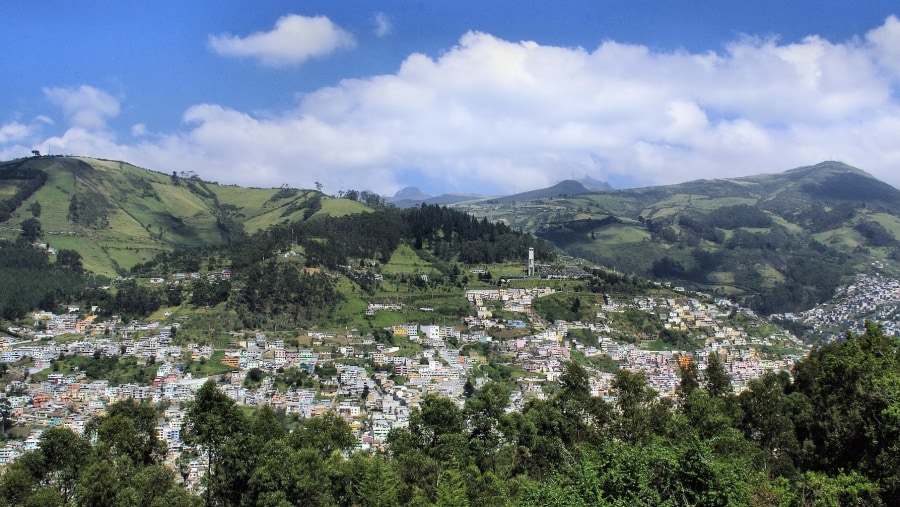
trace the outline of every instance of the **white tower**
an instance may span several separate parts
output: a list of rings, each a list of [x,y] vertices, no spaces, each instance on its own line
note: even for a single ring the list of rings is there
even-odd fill
[[[534,248],[529,248],[528,261],[528,276],[529,278],[534,276],[535,269],[534,256]]]

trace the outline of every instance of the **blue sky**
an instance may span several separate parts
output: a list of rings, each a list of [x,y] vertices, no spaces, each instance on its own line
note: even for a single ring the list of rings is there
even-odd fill
[[[833,158],[861,168],[900,187],[900,11],[895,2],[778,1],[452,1],[168,1],[124,1],[0,2],[0,160],[29,155],[31,150],[119,159],[162,172],[192,171],[206,179],[249,186],[311,188],[320,181],[328,192],[367,188],[387,195],[412,184],[431,194],[455,192],[503,194],[551,185],[562,179],[587,175],[623,187],[774,172]]]

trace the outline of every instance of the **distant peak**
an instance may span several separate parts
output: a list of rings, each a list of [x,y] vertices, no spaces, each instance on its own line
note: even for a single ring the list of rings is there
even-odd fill
[[[395,200],[417,200],[422,199],[422,200],[430,198],[431,196],[423,192],[417,187],[406,187],[396,192],[393,198]]]
[[[593,178],[588,175],[584,175],[583,177],[577,180],[580,183],[586,188],[591,191],[597,192],[598,191],[610,191],[615,189],[607,182]]]

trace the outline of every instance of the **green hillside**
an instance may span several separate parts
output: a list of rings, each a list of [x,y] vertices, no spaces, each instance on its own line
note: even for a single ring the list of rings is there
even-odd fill
[[[873,268],[896,269],[900,256],[900,191],[860,170],[839,162],[825,162],[780,173],[719,180],[698,180],[682,184],[510,202],[491,201],[455,206],[480,217],[485,217],[536,234],[571,254],[629,273],[675,282],[720,294],[741,297],[750,305],[768,313],[807,308],[830,297],[835,287],[851,275]]]
[[[0,163],[0,199],[8,201],[30,180],[20,177],[20,173],[31,171],[46,176],[39,188],[13,207],[3,225],[0,237],[15,238],[22,221],[37,217],[43,232],[43,240],[56,249],[72,249],[81,253],[86,269],[95,273],[113,275],[150,259],[158,253],[182,246],[202,246],[228,243],[243,235],[283,221],[301,219],[317,211],[339,215],[364,209],[363,205],[346,201],[338,203],[316,191],[284,188],[263,189],[226,186],[204,181],[191,174],[166,174],[139,168],[127,163],[81,157],[35,157]]]
[[[805,309],[830,297],[836,287],[853,274],[872,269],[895,269],[900,256],[900,191],[858,169],[835,161],[773,174],[717,180],[698,180],[681,184],[616,191],[586,192],[580,184],[565,191],[533,192],[507,198],[454,205],[459,210],[541,236],[565,252],[626,273],[677,283],[717,294],[741,298],[752,307],[767,313]],[[128,163],[79,157],[35,157],[0,163],[0,238],[19,238],[23,224],[32,229],[39,225],[40,239],[55,249],[77,250],[87,271],[103,275],[122,274],[162,253],[185,247],[222,248],[276,224],[303,222],[318,216],[345,216],[373,210],[357,200],[332,198],[313,190],[244,188],[203,181],[192,173],[170,174],[138,168]]]

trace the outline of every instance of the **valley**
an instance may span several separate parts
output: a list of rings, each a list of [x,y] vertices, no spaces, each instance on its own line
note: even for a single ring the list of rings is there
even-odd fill
[[[896,334],[900,296],[896,266],[898,218],[894,193],[858,170],[832,164],[739,180],[689,183],[672,187],[553,195],[400,208],[369,192],[349,191],[337,197],[300,189],[244,189],[204,182],[192,176],[148,172],[123,163],[64,157],[43,157],[7,163],[2,202],[11,209],[0,239],[0,273],[9,288],[0,297],[6,335],[2,336],[7,439],[0,461],[17,470],[53,439],[98,435],[102,453],[117,413],[142,422],[152,434],[152,462],[173,471],[171,495],[229,494],[212,478],[237,471],[229,458],[211,453],[199,425],[207,413],[220,413],[213,425],[241,455],[254,456],[254,474],[266,472],[264,445],[244,429],[269,423],[276,442],[287,437],[296,456],[378,468],[386,452],[398,457],[383,470],[406,483],[392,497],[431,502],[440,492],[411,475],[406,460],[433,459],[432,478],[447,477],[463,459],[474,481],[490,481],[496,472],[514,476],[522,489],[492,486],[500,497],[526,503],[567,482],[542,482],[568,466],[564,453],[592,451],[621,456],[657,441],[667,441],[682,459],[694,450],[677,443],[689,439],[739,439],[754,461],[721,452],[710,442],[698,450],[713,467],[744,467],[754,478],[738,480],[716,472],[714,485],[742,504],[773,485],[763,467],[814,467],[844,436],[819,436],[819,423],[801,418],[793,403],[822,404],[829,394],[806,382],[823,354],[839,354],[837,361],[867,361]],[[834,182],[866,191],[865,203],[851,192],[833,196]],[[856,478],[873,499],[879,473]],[[772,423],[796,429],[762,435],[755,428]],[[890,366],[870,372],[888,383]],[[784,442],[785,455],[769,447],[774,437]],[[845,356],[859,342],[865,359]],[[543,460],[527,466],[516,463],[536,454]],[[641,494],[666,494],[647,484]]]

